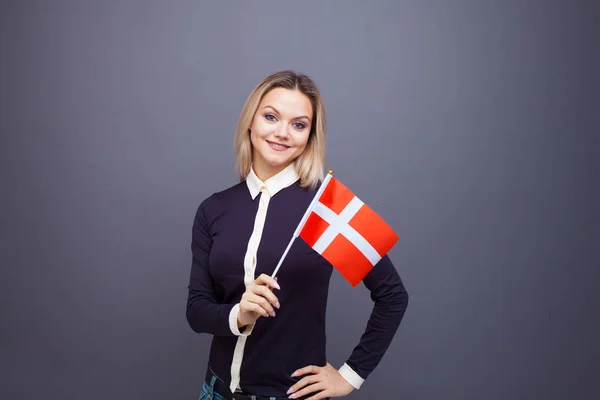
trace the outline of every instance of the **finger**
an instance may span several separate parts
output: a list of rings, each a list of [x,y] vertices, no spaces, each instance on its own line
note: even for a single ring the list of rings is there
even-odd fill
[[[257,296],[252,293],[247,293],[244,297],[240,304],[240,309],[245,312],[253,312],[257,313],[261,316],[268,317],[269,315],[269,311],[265,310],[259,302],[264,301],[268,305],[265,299],[259,296]]]
[[[270,315],[275,316],[275,311],[267,299],[259,294],[255,294],[253,292],[250,297],[252,302],[258,304],[270,314]]]
[[[292,386],[290,388],[287,393],[288,394],[296,392],[306,386],[310,384],[316,383],[320,381],[319,376],[315,375],[308,375],[300,380]]]
[[[265,317],[269,317],[269,315],[267,311],[263,309],[260,305],[253,303],[248,303],[246,312],[254,312],[261,316]]]
[[[263,316],[267,317],[268,313],[258,305],[257,304],[246,301],[242,301],[240,304],[240,311],[249,314],[258,314],[258,316]]]
[[[322,381],[317,383],[313,384],[302,389],[297,392],[290,395],[291,396],[288,397],[293,399],[303,397],[311,393],[325,389],[325,386]]]
[[[280,308],[280,305],[278,299],[267,286],[254,286],[251,290],[252,290],[252,292],[266,298],[269,303],[273,304],[276,308]]]
[[[263,297],[259,295],[252,293],[248,295],[248,302],[256,304],[266,311],[269,315],[274,316],[275,316],[275,312],[273,308],[269,302]]]
[[[255,304],[246,301],[242,301],[240,304],[240,312],[242,312],[248,314],[253,314],[257,313],[260,316],[266,316],[269,314],[264,315],[256,308],[260,308],[262,311],[262,308]]]
[[[255,283],[262,285],[267,285],[273,288],[275,288],[279,290],[281,289],[279,285],[275,279],[265,274],[261,274],[255,281]]]
[[[242,297],[240,304],[240,310],[247,313],[250,312],[256,312],[260,315],[265,316],[269,316],[269,311],[263,309],[260,303],[262,298],[268,306],[268,303],[262,297],[258,296],[251,292],[245,292]],[[256,307],[261,308],[258,311]]]
[[[315,374],[319,373],[321,368],[313,365],[309,365],[309,366],[304,367],[295,371],[291,376],[294,377],[305,375],[311,373],[311,374]]]

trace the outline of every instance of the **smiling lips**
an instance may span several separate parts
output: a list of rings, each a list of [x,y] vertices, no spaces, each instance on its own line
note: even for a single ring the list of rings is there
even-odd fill
[[[267,142],[271,148],[277,151],[284,151],[290,148],[290,146],[288,146],[267,140]]]

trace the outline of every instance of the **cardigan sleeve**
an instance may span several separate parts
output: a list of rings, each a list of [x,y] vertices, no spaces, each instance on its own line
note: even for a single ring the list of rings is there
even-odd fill
[[[364,332],[359,342],[344,365],[339,371],[357,390],[363,382],[376,367],[381,360],[389,346],[400,324],[408,305],[408,294],[399,275],[387,254],[378,262],[364,279],[363,283],[370,292],[370,296],[374,303],[373,309]]]
[[[198,207],[193,223],[191,248],[192,260],[188,291],[188,296],[186,314],[187,320],[192,330],[198,333],[207,333],[219,336],[246,336],[251,333],[253,326],[248,327],[241,333],[237,327],[237,316],[239,309],[239,304],[221,304],[216,294],[215,285],[209,269],[209,257],[212,241],[209,224],[205,212],[205,202]]]

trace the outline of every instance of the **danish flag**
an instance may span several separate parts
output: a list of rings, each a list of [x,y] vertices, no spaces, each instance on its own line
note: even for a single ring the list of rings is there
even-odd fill
[[[354,287],[362,280],[377,263],[395,244],[400,238],[384,220],[337,179],[333,178],[330,171],[305,214],[296,231],[293,239],[298,236],[334,266],[343,277]]]

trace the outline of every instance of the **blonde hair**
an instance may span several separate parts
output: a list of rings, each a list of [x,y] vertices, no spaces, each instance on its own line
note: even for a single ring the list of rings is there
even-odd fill
[[[250,128],[252,120],[263,97],[271,90],[279,87],[291,90],[298,90],[309,98],[313,109],[313,117],[308,141],[305,150],[294,161],[295,167],[300,179],[300,185],[304,187],[315,188],[324,177],[326,137],[327,133],[325,110],[320,93],[312,79],[305,75],[289,70],[273,73],[262,80],[251,92],[242,109],[235,133],[234,143],[236,158],[236,168],[241,180],[246,178],[251,170],[253,149],[250,136]]]

